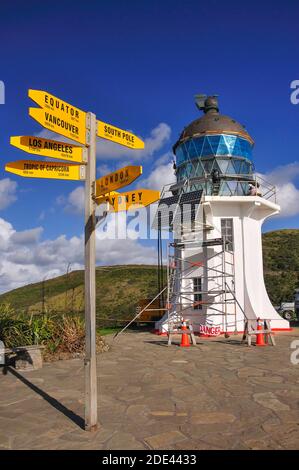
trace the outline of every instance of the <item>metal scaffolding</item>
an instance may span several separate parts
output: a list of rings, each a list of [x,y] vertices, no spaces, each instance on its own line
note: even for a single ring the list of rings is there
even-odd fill
[[[198,311],[208,324],[210,316],[218,315],[224,332],[233,325],[237,332],[237,301],[235,295],[235,279],[234,252],[228,249],[229,243],[223,238],[199,241],[193,240],[168,243],[167,284],[167,323],[180,322],[189,314]],[[200,254],[205,252],[204,261],[195,261],[188,257],[188,250],[193,250],[200,247]],[[221,250],[208,250],[212,247],[219,247]],[[199,285],[194,284],[196,279],[200,279]]]

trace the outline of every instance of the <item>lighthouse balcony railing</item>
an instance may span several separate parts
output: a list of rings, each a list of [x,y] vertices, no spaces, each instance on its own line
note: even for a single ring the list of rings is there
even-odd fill
[[[277,194],[275,185],[265,180],[264,178],[257,174],[244,177],[244,175],[221,174],[218,181],[213,181],[211,175],[200,176],[165,185],[161,193],[161,197],[160,201],[162,202],[164,198],[187,192],[202,191],[202,195],[237,196],[245,196],[256,195],[265,199],[270,200],[275,203],[277,202]]]

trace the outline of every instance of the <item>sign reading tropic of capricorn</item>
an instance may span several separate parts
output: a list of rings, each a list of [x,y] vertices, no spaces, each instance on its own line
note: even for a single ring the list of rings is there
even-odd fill
[[[131,183],[142,174],[142,166],[128,166],[102,177],[96,181],[96,136],[103,138],[132,149],[144,149],[144,144],[140,138],[130,132],[101,121],[97,121],[94,113],[83,111],[45,91],[29,89],[28,95],[40,108],[29,107],[29,115],[45,128],[84,146],[31,136],[11,136],[10,144],[37,157],[48,157],[68,161],[68,163],[36,160],[23,160],[7,163],[5,167],[6,171],[25,177],[67,180],[85,180],[85,334],[86,338],[85,353],[85,430],[92,430],[97,428],[97,382],[96,359],[96,318],[95,265],[95,209],[97,204],[107,201],[114,211],[126,210],[148,205],[158,200],[160,196],[160,192],[143,189],[123,193],[118,193],[114,191]]]
[[[60,162],[41,162],[33,160],[19,160],[21,161],[11,162],[6,164],[5,169],[8,172],[13,173],[17,175],[25,177],[38,178],[56,179],[73,180],[85,180],[85,165],[72,164]]]

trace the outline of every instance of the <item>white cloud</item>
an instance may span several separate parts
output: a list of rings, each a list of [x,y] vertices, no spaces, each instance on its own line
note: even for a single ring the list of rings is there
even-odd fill
[[[21,286],[64,274],[70,263],[72,270],[83,269],[84,259],[84,244],[83,235],[68,238],[63,234],[55,239],[39,240],[43,229],[39,227],[20,232],[16,231],[10,223],[0,217],[0,292],[4,292]],[[152,247],[146,247],[134,240],[101,240],[97,233],[97,245],[96,256],[97,264],[106,265],[125,264],[129,263],[140,264],[151,264],[156,262],[156,250]]]
[[[0,210],[7,208],[9,206],[17,200],[16,189],[17,191],[17,183],[9,178],[5,178],[1,180],[0,181]]]
[[[68,213],[75,214],[83,214],[84,210],[84,204],[85,206],[84,199],[85,199],[84,188],[83,186],[79,186],[69,193],[67,197],[63,195],[58,196],[56,199],[56,203],[59,205],[64,206],[64,211]]]
[[[111,170],[109,166],[105,163],[101,164],[97,167],[97,173],[99,177],[103,176],[107,174],[111,173]]]
[[[289,164],[276,167],[275,169],[263,175],[261,175],[266,181],[271,183],[276,186],[277,196],[277,202],[281,207],[280,217],[294,216],[299,214],[299,189],[295,186],[294,180],[298,177],[299,173],[299,162],[294,162]]]
[[[98,139],[97,144],[97,155],[99,159],[103,159],[107,160],[114,159],[120,159],[124,157],[134,160],[140,160],[141,158],[146,159],[144,158],[150,157],[157,151],[161,149],[170,139],[171,130],[169,126],[165,123],[161,123],[151,131],[150,136],[144,139],[145,146],[143,150],[133,150],[109,141],[102,139]]]
[[[159,167],[157,166],[163,165],[167,163],[173,162],[174,158],[172,151],[168,151],[160,156],[161,157],[155,158],[154,163],[153,162],[154,167]]]
[[[30,229],[18,232],[14,232],[11,237],[11,242],[17,245],[30,244],[28,245],[33,244],[37,242],[40,238],[41,235],[43,231],[43,227],[36,227],[38,228]]]
[[[147,178],[140,181],[140,186],[142,187],[159,190],[161,191],[164,185],[172,183],[176,181],[173,168],[173,164],[171,162],[166,164],[158,166],[153,170]]]

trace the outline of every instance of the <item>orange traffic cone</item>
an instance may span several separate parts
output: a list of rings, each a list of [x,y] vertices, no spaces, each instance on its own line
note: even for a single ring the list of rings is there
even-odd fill
[[[256,338],[256,346],[266,346],[264,339],[264,333],[257,333]],[[257,322],[257,331],[262,330],[263,330],[263,323],[258,317]]]
[[[190,347],[189,335],[183,332],[187,330],[186,321],[184,320],[182,320],[182,324],[181,328],[182,332],[182,337],[180,347]]]

